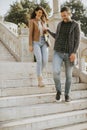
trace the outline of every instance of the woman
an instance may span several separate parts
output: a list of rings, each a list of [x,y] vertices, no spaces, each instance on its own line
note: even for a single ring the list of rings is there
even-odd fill
[[[48,48],[47,44],[45,40],[44,33],[46,33],[46,24],[41,20],[43,19],[42,16],[45,16],[47,19],[47,15],[45,11],[42,7],[37,7],[34,11],[31,16],[31,19],[29,25],[29,49],[31,52],[34,51],[34,53],[37,63],[37,69],[38,85],[40,87],[44,87],[44,85],[42,77],[42,70],[45,68],[48,61]]]

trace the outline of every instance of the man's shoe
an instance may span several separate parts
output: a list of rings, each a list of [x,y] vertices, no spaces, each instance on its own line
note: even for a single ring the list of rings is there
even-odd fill
[[[65,95],[65,102],[70,102],[71,100],[69,96],[70,95]]]
[[[61,97],[61,93],[59,92],[57,92],[56,97],[56,102],[60,102],[62,100]]]

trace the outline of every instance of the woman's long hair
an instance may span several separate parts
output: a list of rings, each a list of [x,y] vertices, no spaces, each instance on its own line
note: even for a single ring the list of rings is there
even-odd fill
[[[31,15],[31,18],[29,19],[34,19],[36,16],[36,11],[42,10],[43,13],[41,14],[43,15],[47,18],[48,18],[47,15],[47,13],[46,13],[45,9],[40,6],[38,6],[33,12]]]

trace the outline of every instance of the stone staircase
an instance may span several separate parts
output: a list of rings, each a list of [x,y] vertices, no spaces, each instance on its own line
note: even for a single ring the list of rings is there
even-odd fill
[[[81,83],[79,81],[79,77],[73,77],[73,80],[71,96],[72,102],[68,103],[64,103],[64,86],[65,78],[64,73],[63,71],[61,75],[62,83],[62,88],[63,90],[62,95],[63,101],[59,103],[55,103],[55,95],[56,93],[54,84],[52,76],[52,67],[50,63],[48,65],[46,69],[43,74],[44,80],[46,86],[43,88],[38,88],[37,85],[36,68],[36,64],[34,63],[23,63],[13,62],[10,62],[6,63],[0,63],[0,130],[75,130],[73,129],[82,130],[87,130],[87,84]]]
[[[10,61],[8,62],[15,62],[16,60],[15,59],[10,53],[7,49],[2,43],[0,40],[0,61],[6,62]]]

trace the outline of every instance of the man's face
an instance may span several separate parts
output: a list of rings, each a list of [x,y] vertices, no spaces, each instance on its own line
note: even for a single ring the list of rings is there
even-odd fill
[[[70,16],[69,12],[65,11],[63,12],[61,12],[61,16],[64,22],[65,22],[69,21],[70,17]]]

